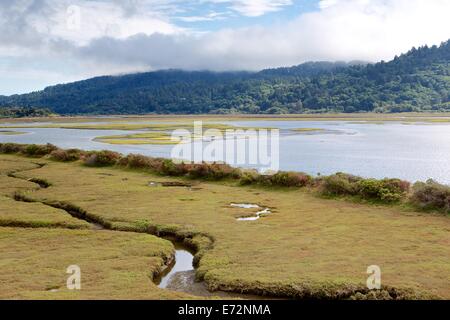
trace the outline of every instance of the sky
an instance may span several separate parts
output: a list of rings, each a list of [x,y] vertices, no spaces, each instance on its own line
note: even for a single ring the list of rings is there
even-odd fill
[[[415,46],[440,44],[450,38],[450,0],[444,0],[80,0],[0,0],[0,96],[40,90],[50,85],[75,81],[101,75],[111,75],[173,68],[189,70],[250,70],[255,71],[267,68],[297,65],[307,61],[346,61],[359,60],[371,62],[391,59]]]

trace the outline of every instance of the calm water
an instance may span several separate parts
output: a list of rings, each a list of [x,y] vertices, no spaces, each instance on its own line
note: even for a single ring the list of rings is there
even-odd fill
[[[167,271],[162,277],[158,286],[161,288],[167,288],[174,275],[181,272],[192,271],[194,270],[193,261],[195,256],[182,245],[173,241],[176,250],[175,255],[175,263]]]
[[[316,121],[240,121],[229,123],[241,126],[277,127],[281,129],[281,134],[279,154],[281,170],[303,171],[312,174],[331,174],[337,172],[346,172],[368,177],[382,178],[387,177],[396,177],[414,181],[432,178],[444,183],[450,183],[450,124],[419,124],[407,125],[399,123],[372,124],[362,123]],[[35,143],[51,143],[63,148],[78,148],[88,150],[108,149],[125,153],[137,153],[160,157],[169,157],[173,146],[143,145],[138,146],[126,145],[110,145],[93,141],[94,137],[102,136],[134,133],[130,131],[47,129],[15,129],[28,134],[12,136],[0,135],[0,142]],[[328,131],[311,134],[294,134],[288,130],[295,128],[320,128]]]

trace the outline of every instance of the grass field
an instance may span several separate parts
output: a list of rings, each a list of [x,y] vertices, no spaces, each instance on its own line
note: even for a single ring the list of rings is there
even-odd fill
[[[8,197],[0,196],[0,226],[9,227],[26,227],[30,228],[57,227],[71,229],[87,229],[91,228],[90,224],[84,221],[74,218],[61,209],[51,208],[40,203],[26,203],[18,202],[13,199]]]
[[[0,157],[0,248],[1,254],[0,299],[190,299],[190,295],[161,290],[153,283],[152,278],[157,275],[171,257],[174,249],[170,242],[151,235],[102,230],[85,221],[73,217],[63,210],[54,208],[40,203],[27,203],[14,200],[14,193],[39,189],[36,184],[26,180],[9,177],[6,174],[20,172],[39,167],[34,160],[15,157]],[[73,291],[66,289],[66,268],[74,264],[79,265],[82,271],[82,291]]]
[[[0,299],[162,299],[189,298],[188,295],[161,290],[152,283],[152,273],[158,271],[163,264],[163,260],[170,256],[173,249],[170,243],[150,235],[122,232],[82,230],[6,228],[0,227],[0,251],[2,252],[0,280]],[[81,268],[81,290],[70,291],[66,287],[67,275],[66,268],[75,264]]]
[[[307,191],[238,186],[231,182],[215,183],[193,181],[194,187],[164,187],[159,184],[149,186],[150,182],[180,181],[140,172],[113,168],[87,168],[77,163],[69,164],[49,162],[41,168],[36,167],[36,159],[1,155],[0,173],[22,170],[16,177],[45,179],[53,185],[47,189],[25,188],[29,181],[4,177],[16,181],[0,189],[3,195],[20,191],[26,198],[45,203],[68,203],[81,209],[95,220],[101,220],[112,229],[144,232],[176,234],[191,240],[197,247],[198,277],[205,280],[210,289],[218,289],[295,297],[334,298],[347,298],[357,292],[366,292],[367,266],[378,265],[382,271],[382,283],[385,289],[395,288],[409,298],[439,297],[450,299],[450,221],[448,216],[417,212],[396,206],[379,206],[319,198]],[[120,288],[138,285],[133,277],[133,263],[128,270],[131,278],[126,278],[126,267],[120,267],[123,276],[111,287],[100,285],[96,290],[84,293],[90,297],[105,298],[117,295],[144,298],[178,298],[180,294],[157,289],[142,273],[139,279],[147,279],[145,296]],[[46,270],[34,276],[32,271],[41,263],[41,254],[31,255],[25,264],[13,258],[17,249],[5,251],[5,261],[9,261],[8,268],[1,268],[5,279],[16,277],[14,267],[30,277],[27,282],[34,278],[46,279]],[[93,269],[97,266],[95,260],[90,261],[86,252],[102,250],[110,245],[101,239],[95,240],[95,230],[56,230],[52,232],[74,232],[92,234],[93,239],[87,248],[80,243],[77,247],[80,256],[89,261]],[[251,215],[254,209],[232,208],[230,203],[254,203],[272,210],[273,214],[256,221],[236,221],[238,217]],[[0,231],[1,237],[13,244],[15,238],[32,252],[35,242],[20,234],[25,230],[5,228]],[[0,288],[0,297],[31,297],[25,287],[16,290]],[[30,220],[32,216],[23,214],[17,202],[6,201],[2,208],[12,208],[16,219]],[[59,243],[62,247],[72,246],[73,242],[62,239]],[[136,233],[123,234],[130,237],[129,249],[134,248],[132,239]],[[31,239],[39,236],[40,229],[35,229],[36,234],[28,230]],[[151,241],[166,243],[148,235],[143,235]],[[49,298],[48,292],[42,291],[37,297]],[[47,258],[49,264],[53,264],[51,253]],[[70,263],[76,263],[78,251]],[[141,254],[137,244],[136,259]],[[53,213],[47,212],[49,222]],[[143,288],[140,283],[136,292]],[[53,277],[50,269],[48,278]]]

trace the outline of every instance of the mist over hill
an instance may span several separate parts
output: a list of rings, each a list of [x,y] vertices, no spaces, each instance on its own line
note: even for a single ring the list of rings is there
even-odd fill
[[[414,48],[390,61],[373,64],[335,62],[309,62],[294,67],[269,69],[258,72],[223,72],[168,70],[118,76],[104,76],[62,85],[51,86],[43,90],[27,94],[8,96],[0,96],[0,107],[31,107],[48,108],[52,111],[61,114],[137,114],[148,113],[171,114],[216,114],[239,113],[264,114],[337,112],[382,112],[435,111],[450,111],[450,40],[438,46]]]

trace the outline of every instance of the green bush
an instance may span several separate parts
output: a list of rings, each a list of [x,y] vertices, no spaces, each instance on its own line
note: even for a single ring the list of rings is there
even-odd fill
[[[438,183],[433,180],[428,180],[426,183],[422,182],[418,182],[414,184],[412,194],[410,200],[413,204],[423,209],[430,209],[439,210],[448,213],[450,212],[450,186],[444,185]]]
[[[112,166],[118,163],[118,161],[123,157],[120,153],[104,150],[103,151],[99,151],[89,152],[87,156],[86,156],[84,160],[84,164],[88,166],[96,166],[100,167],[107,166]]]
[[[321,193],[325,195],[334,196],[340,196],[349,195],[353,196],[358,194],[358,186],[357,184],[362,178],[355,176],[342,173],[337,173],[337,174],[321,178],[320,180],[320,184],[319,188]]]
[[[27,146],[23,149],[22,153],[29,156],[36,157],[40,157],[51,154],[53,151],[57,150],[57,147],[51,144],[42,145],[38,145],[32,144]]]
[[[341,173],[337,173],[336,175],[320,178],[320,190],[322,194],[334,196],[358,196],[367,200],[375,200],[389,203],[398,201],[402,199],[410,189],[410,183],[399,179],[385,179],[381,180],[373,179],[365,179],[352,175]]]
[[[313,178],[305,173],[287,172],[279,172],[275,174],[271,175],[261,175],[254,171],[244,171],[240,173],[240,185],[250,185],[255,184],[263,186],[291,187],[304,187],[309,185],[313,182]]]
[[[358,182],[359,195],[364,198],[367,199],[379,200],[385,202],[395,202],[401,200],[409,189],[410,186],[408,182],[397,179],[385,179],[381,180],[371,179],[364,179]]]
[[[313,181],[312,177],[304,173],[288,172],[279,172],[266,179],[266,182],[272,186],[291,187],[304,187],[308,185]]]
[[[239,183],[242,185],[249,185],[256,184],[258,181],[259,176],[258,172],[251,170],[247,170],[242,172],[240,178]]]
[[[364,179],[360,181],[359,181],[357,185],[358,187],[358,193],[363,197],[369,199],[374,198],[378,198],[380,194],[389,192],[387,191],[389,190],[384,190],[381,181],[374,179]]]

